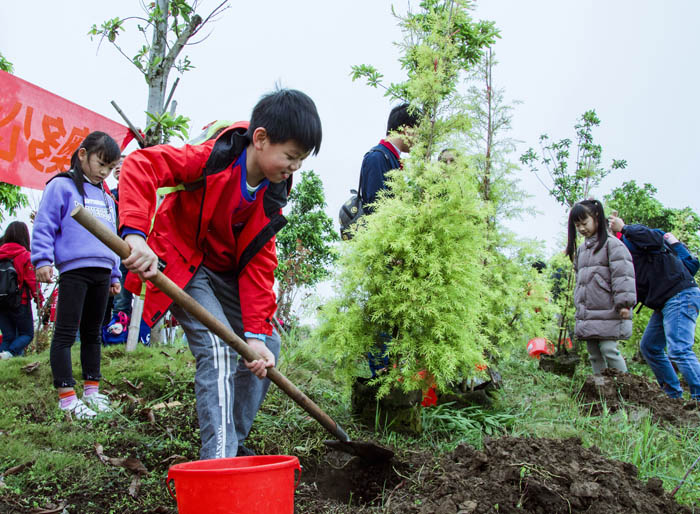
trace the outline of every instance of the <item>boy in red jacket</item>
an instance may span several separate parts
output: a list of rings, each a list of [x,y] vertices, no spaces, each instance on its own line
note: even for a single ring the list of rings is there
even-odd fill
[[[274,271],[277,266],[275,234],[287,223],[282,214],[292,182],[292,176],[310,153],[319,151],[322,137],[321,123],[314,102],[304,93],[293,90],[279,90],[263,97],[253,110],[250,122],[235,123],[202,145],[186,145],[181,148],[161,145],[134,152],[123,162],[119,185],[121,234],[131,248],[131,256],[122,262],[128,269],[146,279],[154,276],[158,268],[221,321],[229,326],[264,358],[248,363],[198,321],[149,283],[146,291],[143,319],[152,325],[170,309],[183,327],[191,350],[196,359],[195,388],[202,446],[200,454],[201,459],[230,457],[252,453],[241,444],[247,436],[269,386],[266,378],[266,368],[274,366],[279,354],[280,340],[271,323],[277,307],[274,291]],[[156,214],[153,228],[149,234],[150,221],[155,213],[157,188],[182,186],[181,190],[166,196]],[[141,284],[131,272],[125,287],[139,293]]]

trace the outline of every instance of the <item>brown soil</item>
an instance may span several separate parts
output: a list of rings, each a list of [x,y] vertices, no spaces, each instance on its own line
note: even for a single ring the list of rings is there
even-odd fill
[[[624,373],[614,369],[607,369],[599,376],[592,375],[587,378],[579,394],[585,408],[591,408],[592,414],[600,414],[605,407],[610,411],[614,412],[625,406],[635,415],[640,416],[650,412],[655,420],[675,425],[700,426],[700,403],[693,401],[685,401],[681,399],[672,399],[666,396],[657,384],[646,377],[634,374]]]
[[[651,479],[646,485],[637,478],[637,470],[633,465],[604,458],[596,447],[585,449],[578,439],[503,438],[487,439],[483,450],[479,451],[468,445],[460,445],[454,451],[439,458],[425,453],[414,453],[395,458],[392,465],[375,467],[365,465],[355,457],[342,464],[335,455],[330,454],[316,467],[307,464],[303,481],[297,492],[296,513],[347,513],[382,512],[406,514],[537,513],[595,513],[600,514],[623,513],[691,513],[691,509],[679,505],[664,491],[660,479]]]

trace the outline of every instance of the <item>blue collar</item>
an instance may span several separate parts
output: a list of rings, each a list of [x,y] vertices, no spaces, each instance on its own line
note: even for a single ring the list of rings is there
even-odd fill
[[[233,167],[240,166],[241,171],[240,175],[241,179],[240,187],[242,196],[246,201],[251,202],[255,201],[258,190],[259,191],[269,184],[269,179],[264,179],[252,195],[248,192],[247,183],[247,172],[246,161],[247,149],[246,147],[235,162]]]

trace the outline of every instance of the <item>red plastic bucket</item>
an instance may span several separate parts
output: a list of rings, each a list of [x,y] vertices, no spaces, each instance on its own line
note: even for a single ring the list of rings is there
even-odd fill
[[[203,460],[174,465],[169,469],[166,484],[171,495],[176,499],[179,514],[228,514],[239,513],[262,514],[292,514],[294,510],[294,491],[301,477],[301,467],[297,457],[280,455],[258,456]],[[175,483],[176,496],[171,487],[171,482]]]
[[[555,349],[553,344],[548,341],[544,338],[532,338],[527,344],[527,350],[529,355],[534,358],[539,359],[541,354],[545,353],[550,355],[554,353]]]

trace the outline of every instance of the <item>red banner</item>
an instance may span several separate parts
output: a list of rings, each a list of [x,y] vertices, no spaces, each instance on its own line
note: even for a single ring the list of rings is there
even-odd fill
[[[47,181],[55,173],[70,170],[70,158],[82,141],[90,132],[98,130],[107,133],[117,141],[123,150],[134,136],[127,127],[69,101],[8,73],[0,70],[0,181],[35,189],[43,190]]]

